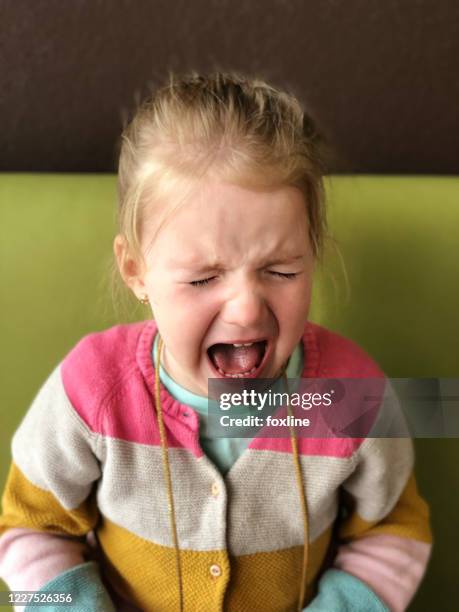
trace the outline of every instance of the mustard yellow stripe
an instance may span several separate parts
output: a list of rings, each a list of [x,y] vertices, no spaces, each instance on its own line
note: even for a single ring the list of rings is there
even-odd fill
[[[78,536],[84,535],[93,529],[97,522],[98,512],[93,495],[77,508],[69,511],[63,508],[51,493],[33,485],[24,475],[13,461],[10,469],[2,501],[3,513],[0,517],[0,534],[13,527],[23,527],[48,532],[55,532]]]
[[[432,534],[430,526],[428,506],[418,492],[414,472],[412,472],[402,493],[397,503],[391,512],[381,521],[366,522],[356,511],[351,511],[350,516],[343,521],[339,530],[339,536],[344,539],[364,537],[369,535],[386,534],[409,538],[428,543],[432,543]]]
[[[96,531],[97,537],[102,548],[104,561],[103,565],[108,581],[122,596],[142,610],[177,610],[179,598],[176,571],[176,560],[174,548],[155,544],[137,536],[123,528],[104,518]],[[230,574],[229,560],[225,551],[213,551],[209,552],[180,550],[182,574],[184,608],[187,612],[222,609],[225,590]],[[211,567],[219,565],[221,576],[212,576]]]
[[[299,594],[298,586],[301,573],[303,550],[302,545],[282,550],[257,553],[231,558],[231,582],[228,589],[228,610],[296,610],[297,599]],[[304,606],[314,597],[317,576],[324,562],[331,538],[332,530],[328,529],[309,545]]]
[[[295,609],[302,562],[302,546],[296,546],[288,549],[237,556],[230,555],[225,550],[209,551],[180,550],[182,572],[184,609],[190,612],[225,609],[232,610],[258,610],[262,604],[264,612],[277,612]],[[178,590],[174,548],[155,544],[137,536],[104,518],[96,531],[103,553],[105,570],[108,581],[124,597],[143,610],[177,610]],[[306,603],[312,598],[314,591],[313,584],[322,565],[330,543],[331,528],[310,544],[307,578]],[[216,565],[220,568],[221,576],[212,576],[211,567]]]

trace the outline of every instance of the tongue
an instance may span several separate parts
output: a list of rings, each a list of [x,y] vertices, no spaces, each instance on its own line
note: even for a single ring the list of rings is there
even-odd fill
[[[229,344],[215,344],[208,350],[215,365],[228,374],[238,374],[247,372],[260,363],[263,355],[263,342],[258,342],[249,346],[235,347]]]

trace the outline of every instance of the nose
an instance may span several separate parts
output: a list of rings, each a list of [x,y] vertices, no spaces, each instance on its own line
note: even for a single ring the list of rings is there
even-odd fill
[[[243,280],[233,287],[231,292],[223,304],[221,311],[221,318],[226,323],[244,328],[256,327],[262,320],[267,307],[266,300],[261,288],[256,282],[248,280]]]

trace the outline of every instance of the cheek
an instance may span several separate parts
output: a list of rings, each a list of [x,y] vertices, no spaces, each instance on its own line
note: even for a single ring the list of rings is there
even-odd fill
[[[305,281],[288,287],[282,294],[282,298],[278,302],[278,306],[283,322],[291,327],[296,327],[307,320],[311,297],[311,285],[309,281]]]
[[[153,308],[157,315],[157,323],[166,343],[168,343],[170,349],[176,356],[180,354],[189,360],[194,359],[197,350],[199,350],[205,335],[214,317],[213,302],[205,292],[191,290],[187,287],[170,288],[162,293],[161,297],[157,299],[157,309],[153,304]]]

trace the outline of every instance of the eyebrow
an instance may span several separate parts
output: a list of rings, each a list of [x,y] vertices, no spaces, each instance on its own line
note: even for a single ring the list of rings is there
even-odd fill
[[[192,270],[197,273],[203,273],[223,269],[224,267],[218,260],[213,263],[209,263],[202,265],[190,263],[186,264],[176,261],[171,261],[172,264],[177,266],[178,269],[187,270]],[[297,255],[291,255],[281,256],[277,258],[266,261],[263,265],[263,267],[268,267],[274,265],[283,265],[293,263],[304,258],[304,254],[299,254]]]

